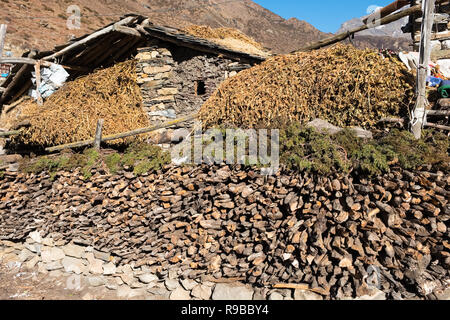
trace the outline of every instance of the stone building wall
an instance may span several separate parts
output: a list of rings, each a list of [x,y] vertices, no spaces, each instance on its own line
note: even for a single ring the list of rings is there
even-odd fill
[[[175,119],[198,111],[202,105],[213,93],[223,80],[250,66],[224,58],[199,52],[189,49],[162,43],[155,43],[147,47],[138,49],[137,60],[137,69],[138,81],[142,93],[144,109],[148,116],[151,123],[155,124]],[[193,123],[183,123],[180,127],[190,127]],[[162,129],[159,133],[166,132]]]

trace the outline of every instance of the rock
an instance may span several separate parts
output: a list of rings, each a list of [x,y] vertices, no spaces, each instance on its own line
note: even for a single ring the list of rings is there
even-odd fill
[[[41,254],[41,250],[42,246],[41,244],[36,243],[34,244],[26,244],[24,245],[25,247],[26,248],[32,252],[40,255]]]
[[[125,285],[121,285],[123,286],[118,287],[116,293],[118,298],[125,299],[132,299],[140,296],[144,296],[145,292],[141,289],[133,289]]]
[[[247,286],[241,285],[221,284],[217,284],[214,289],[212,297],[213,300],[252,300],[254,291]]]
[[[449,301],[450,299],[450,288],[447,288],[444,292],[437,294],[437,298],[440,300],[442,300]]]
[[[173,279],[168,279],[165,281],[165,285],[168,290],[172,291],[178,288],[179,287],[180,287],[179,281],[174,279],[172,280]]]
[[[276,300],[274,301],[284,300],[284,296],[281,294],[277,292],[274,292],[270,294],[269,299],[270,300]]]
[[[91,293],[87,292],[89,293],[86,293],[86,294],[82,296],[82,300],[86,300],[86,301],[90,300],[94,300],[94,298]]]
[[[143,274],[138,276],[139,281],[141,281],[143,283],[148,284],[152,282],[157,281],[159,279],[156,275],[152,274]]]
[[[95,274],[103,274],[103,261],[99,260],[100,259],[95,259],[93,253],[87,253],[86,255],[86,259],[87,259],[89,263],[88,268],[90,273]]]
[[[190,300],[190,295],[189,291],[185,290],[181,287],[177,287],[170,295],[170,300]]]
[[[118,285],[114,283],[106,283],[105,286],[107,289],[112,290],[116,290],[118,289]]]
[[[52,247],[54,246],[54,242],[52,238],[46,238],[42,239],[42,244],[45,246]]]
[[[104,265],[103,266],[103,274],[106,275],[112,275],[116,273],[116,266],[112,263],[108,263]]]
[[[26,261],[25,267],[28,269],[33,269],[40,260],[40,257],[38,256],[34,256],[32,259],[27,262]]]
[[[65,256],[64,252],[62,249],[54,247],[43,247],[41,250],[41,258],[44,263],[54,261],[60,260],[64,258]]]
[[[180,282],[184,289],[188,290],[189,291],[193,289],[194,287],[198,285],[199,284],[195,281],[191,279],[183,279],[185,280],[181,280]]]
[[[294,300],[305,300],[309,301],[314,300],[323,300],[322,296],[313,292],[307,290],[303,290],[297,289],[294,292]]]
[[[85,254],[85,248],[77,245],[71,244],[65,245],[62,249],[67,256],[77,258],[84,258]]]
[[[90,286],[94,287],[98,287],[103,285],[107,282],[106,281],[104,278],[100,277],[89,277],[87,278],[87,282]]]
[[[193,297],[204,300],[210,300],[212,292],[212,288],[208,286],[200,284],[198,284],[193,288],[191,293]]]
[[[386,298],[386,294],[382,291],[377,289],[373,289],[370,291],[372,291],[370,295],[365,295],[355,299],[356,300],[387,300]]]
[[[42,241],[42,239],[40,233],[38,231],[34,231],[36,232],[33,232],[29,234],[29,238],[30,238],[35,242],[40,244]]]
[[[87,268],[86,266],[81,259],[77,259],[72,257],[64,257],[66,258],[62,259],[61,263],[64,268],[65,272],[72,272],[76,274],[80,274],[84,272]]]
[[[129,285],[133,284],[136,280],[132,272],[128,272],[121,275],[120,276],[121,280],[126,284]]]
[[[147,288],[147,292],[153,295],[155,295],[161,297],[165,299],[169,299],[171,293],[164,288],[159,288],[153,287],[151,288]]]
[[[63,268],[62,264],[58,261],[53,261],[51,262],[45,263],[44,266],[47,271],[51,271],[61,269]]]
[[[29,250],[25,248],[25,249],[22,250],[18,257],[20,262],[25,262],[35,257],[34,253]]]
[[[94,257],[98,259],[102,260],[106,262],[110,262],[110,253],[102,252],[95,250],[94,251]]]

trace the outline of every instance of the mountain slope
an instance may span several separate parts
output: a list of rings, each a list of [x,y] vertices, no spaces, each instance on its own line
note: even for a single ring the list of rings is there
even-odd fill
[[[85,0],[77,0],[76,4],[80,7],[82,15],[80,30],[68,30],[65,25],[68,17],[67,8],[73,2],[66,0],[1,0],[0,22],[8,24],[7,42],[14,46],[23,48],[28,47],[44,50],[65,42],[73,36],[79,36],[97,29],[106,24],[118,19],[121,15],[132,12],[148,16],[154,24],[159,24],[182,28],[192,24],[203,25],[208,25],[212,27],[229,27],[239,29],[276,53],[292,51],[321,38],[327,36],[306,22],[295,19],[286,20],[250,0],[99,0],[95,1]]]

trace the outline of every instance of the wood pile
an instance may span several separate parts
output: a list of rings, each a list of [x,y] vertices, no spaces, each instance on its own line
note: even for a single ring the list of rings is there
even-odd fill
[[[30,232],[41,231],[43,236],[51,234],[55,240],[72,241],[77,244],[92,245],[96,250],[111,252],[121,264],[133,263],[137,266],[147,266],[156,273],[163,276],[175,271],[181,278],[240,279],[257,286],[271,286],[288,283],[308,287],[331,299],[364,295],[368,289],[367,276],[371,266],[380,268],[380,288],[392,298],[424,297],[443,285],[450,271],[449,188],[450,176],[427,166],[414,173],[400,169],[371,180],[358,176],[331,175],[327,177],[314,174],[281,172],[276,176],[266,177],[238,166],[204,166],[180,168],[169,166],[158,172],[137,177],[129,172],[111,176],[101,169],[93,169],[93,177],[86,182],[80,172],[59,172],[52,180],[48,174],[3,173],[0,186],[0,240],[24,241]]]
[[[266,128],[278,128],[282,124],[299,121],[305,123],[315,118],[324,119],[337,126],[361,126],[366,129],[376,124],[380,119],[407,115],[413,99],[413,86],[414,80],[401,62],[391,58],[384,58],[372,50],[360,50],[351,46],[337,45],[336,46],[311,52],[302,52],[274,57],[225,81],[202,107],[199,113],[200,118],[207,127],[220,126],[247,128],[261,127]]]

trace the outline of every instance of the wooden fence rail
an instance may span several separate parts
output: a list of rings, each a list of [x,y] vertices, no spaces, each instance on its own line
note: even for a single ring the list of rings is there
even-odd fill
[[[168,128],[181,123],[193,120],[196,118],[196,114],[192,114],[187,116],[157,125],[138,129],[126,132],[101,137],[101,142],[106,142],[125,138],[138,135],[147,133],[161,129]],[[53,152],[72,148],[76,148],[90,145],[94,145],[96,139],[92,139],[88,140],[82,141],[61,145],[47,148],[44,150],[48,152]]]

